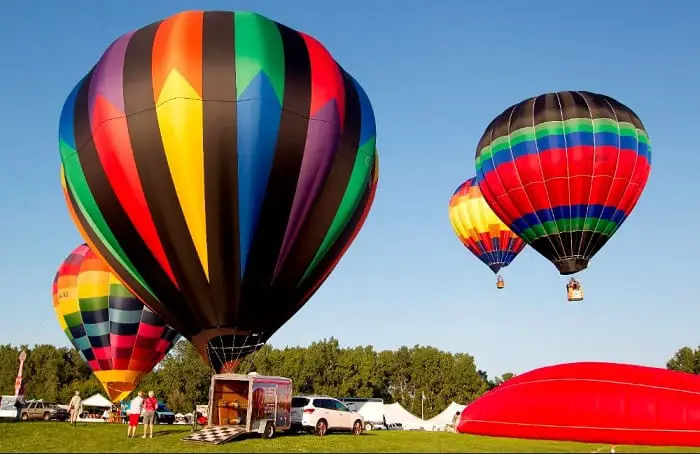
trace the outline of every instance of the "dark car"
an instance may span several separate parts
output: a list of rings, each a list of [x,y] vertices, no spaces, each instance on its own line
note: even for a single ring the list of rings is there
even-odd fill
[[[156,411],[155,420],[155,424],[173,424],[175,420],[175,414],[163,403],[159,401]],[[145,412],[143,409],[139,418],[139,422],[142,423]]]
[[[41,401],[29,401],[25,407],[21,411],[21,419],[24,421],[36,419],[42,419],[46,421],[56,420],[61,421],[65,421],[69,419],[69,414],[67,410],[59,407],[55,404]]]
[[[158,406],[156,412],[156,416],[157,424],[173,424],[175,420],[175,414],[163,403],[159,401]]]

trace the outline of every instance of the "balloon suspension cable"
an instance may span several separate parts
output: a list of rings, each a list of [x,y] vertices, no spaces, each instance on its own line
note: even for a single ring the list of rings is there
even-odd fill
[[[238,352],[235,359],[233,360],[236,365],[236,369],[238,370],[238,366],[240,365],[239,360],[242,350],[238,350]],[[246,336],[243,343],[244,346],[247,345],[248,337],[249,339],[250,335],[246,335]],[[234,335],[233,343],[234,345],[232,346],[235,346],[235,333]]]
[[[258,351],[264,344],[262,337],[262,333],[247,334],[245,337],[235,334],[228,336],[218,336],[218,343],[213,339],[209,340],[207,344],[207,350],[208,356],[215,370],[220,373],[229,372],[228,368],[237,368],[242,358],[244,358]],[[228,340],[230,337],[230,344]]]
[[[259,343],[255,346],[257,347],[255,351],[245,357],[241,362],[238,369],[242,371],[250,369],[253,365],[255,359],[261,350],[264,343]],[[243,367],[244,361],[246,362],[247,369]],[[258,337],[262,338],[264,333],[260,333]],[[246,340],[247,342],[247,337]]]
[[[214,348],[214,347],[211,340],[210,339],[207,343],[207,351],[208,355],[207,355],[210,359],[210,363],[211,361],[211,352],[213,351],[216,356],[217,362],[220,364],[224,364],[224,363],[223,359],[219,356],[218,349]],[[215,372],[217,372],[216,369]]]

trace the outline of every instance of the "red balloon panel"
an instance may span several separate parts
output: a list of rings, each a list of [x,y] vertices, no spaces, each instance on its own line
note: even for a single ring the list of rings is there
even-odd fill
[[[591,362],[562,364],[537,369],[516,377],[486,394],[462,411],[458,432],[492,436],[618,444],[700,446],[700,377],[658,368],[624,364]]]

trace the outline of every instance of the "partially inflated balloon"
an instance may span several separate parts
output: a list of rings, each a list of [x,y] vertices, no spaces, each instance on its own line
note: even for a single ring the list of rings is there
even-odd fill
[[[649,176],[651,163],[650,143],[642,122],[632,110],[614,99],[604,95],[587,92],[566,91],[546,94],[528,99],[508,108],[488,125],[477,147],[476,156],[477,181],[485,199],[498,216],[516,233],[557,267],[561,274],[573,274],[586,268],[590,259],[602,248],[627,218],[640,198]]]
[[[53,284],[53,304],[60,325],[71,342],[102,384],[113,403],[122,400],[136,387],[144,375],[150,372],[169,351],[180,336],[124,287],[103,261],[86,245],[81,245],[68,256],[56,273]]]
[[[120,37],[110,46],[89,74],[78,83],[63,106],[59,135],[67,199],[86,241],[104,258],[128,287],[196,346],[218,371],[258,348],[298,310],[328,276],[361,227],[376,189],[375,119],[370,101],[361,87],[316,39],[252,12],[189,12],[175,15]]]
[[[454,231],[457,236],[463,244],[495,273],[512,262],[526,244],[502,222],[484,200],[474,177],[470,178],[461,184],[452,195],[449,202],[449,218]]]

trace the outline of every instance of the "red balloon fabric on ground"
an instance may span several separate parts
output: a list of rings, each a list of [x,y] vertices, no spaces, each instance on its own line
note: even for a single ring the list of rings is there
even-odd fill
[[[690,374],[645,366],[598,362],[580,362],[543,367],[515,377],[476,400],[463,411],[457,428],[458,432],[491,436],[574,441],[598,443],[679,446],[700,446],[700,377]]]

